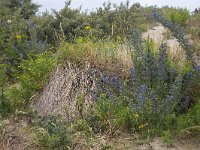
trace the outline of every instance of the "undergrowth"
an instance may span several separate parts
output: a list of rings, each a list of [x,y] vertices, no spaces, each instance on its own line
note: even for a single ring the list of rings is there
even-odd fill
[[[164,142],[170,146],[173,142],[172,138],[176,135],[198,135],[200,131],[200,68],[196,63],[194,59],[194,50],[185,33],[181,27],[174,22],[186,24],[188,11],[184,10],[175,11],[172,9],[166,10],[173,14],[167,14],[173,22],[170,22],[159,14],[154,11],[153,15],[156,19],[171,30],[173,34],[178,40],[186,52],[187,61],[180,65],[173,61],[168,47],[163,42],[157,50],[150,38],[146,42],[142,41],[140,33],[137,29],[133,30],[131,43],[122,41],[119,36],[116,40],[107,39],[101,40],[93,38],[91,26],[87,26],[90,35],[86,38],[80,37],[73,38],[73,42],[61,42],[57,51],[53,52],[45,51],[34,53],[27,53],[25,58],[19,60],[20,55],[14,59],[18,60],[15,64],[13,73],[9,73],[15,81],[8,80],[9,67],[0,63],[0,113],[3,118],[11,112],[15,113],[20,111],[21,113],[26,115],[26,107],[39,95],[43,88],[47,85],[52,72],[60,64],[66,63],[68,61],[75,63],[78,67],[82,67],[86,63],[91,64],[91,74],[94,79],[93,83],[95,86],[91,91],[91,98],[94,102],[93,106],[85,113],[84,96],[81,95],[76,98],[76,105],[79,115],[77,120],[68,120],[62,116],[37,116],[28,124],[34,137],[37,146],[41,149],[71,149],[76,147],[83,136],[87,139],[91,139],[100,134],[104,134],[110,137],[116,136],[118,132],[123,132],[132,134],[137,133],[143,135],[146,139],[157,136],[162,136]],[[15,41],[18,45],[17,50],[23,45],[21,35],[17,35]],[[110,149],[112,146],[104,144],[100,145],[102,149]],[[179,17],[183,13],[183,19]],[[0,128],[0,134],[4,130]],[[62,25],[60,27],[62,31]]]

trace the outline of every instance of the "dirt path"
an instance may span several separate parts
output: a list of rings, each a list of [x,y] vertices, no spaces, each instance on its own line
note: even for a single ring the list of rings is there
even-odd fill
[[[120,135],[120,136],[110,140],[110,144],[113,145],[113,149],[116,150],[200,150],[200,141],[199,143],[198,139],[189,139],[179,140],[173,141],[173,143],[171,147],[167,146],[163,141],[162,138],[155,138],[149,142],[145,141],[144,139],[138,138],[138,136],[134,135],[136,136],[125,134]]]

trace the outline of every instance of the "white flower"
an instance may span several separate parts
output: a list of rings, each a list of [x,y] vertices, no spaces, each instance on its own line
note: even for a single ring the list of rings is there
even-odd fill
[[[10,20],[6,20],[8,21],[6,22],[10,24],[12,21]]]

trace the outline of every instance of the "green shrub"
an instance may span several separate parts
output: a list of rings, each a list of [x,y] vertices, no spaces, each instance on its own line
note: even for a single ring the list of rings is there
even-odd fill
[[[174,8],[170,7],[172,8],[166,7],[168,8],[164,8],[164,10],[163,8],[164,14],[168,19],[174,23],[177,23],[183,26],[186,25],[186,24],[189,19],[189,11],[187,9],[183,9],[177,8],[179,9]]]
[[[178,132],[185,131],[187,132],[187,129],[189,132],[189,130],[194,128],[192,127],[196,127],[200,126],[200,97],[198,100],[192,108],[190,108],[188,112],[179,116],[177,119],[177,128],[176,128]],[[200,130],[199,131],[200,133]],[[192,135],[192,132],[191,133]]]
[[[91,114],[88,119],[88,124],[91,126],[95,133],[96,132],[107,132],[112,135],[114,133],[118,130],[131,131],[129,132],[138,131],[142,131],[145,125],[143,123],[144,120],[139,115],[137,112],[131,110],[131,109],[128,104],[130,102],[125,101],[122,99],[119,101],[117,101],[109,99],[107,95],[103,94],[102,94],[100,98],[98,100],[96,106]]]
[[[50,115],[43,118],[44,119],[39,119],[38,121],[33,124],[32,131],[36,136],[35,138],[40,149],[58,150],[63,149],[61,150],[66,150],[70,149],[70,144],[71,144],[70,140],[70,136],[68,136],[68,130],[69,126],[67,122],[62,119],[61,117],[51,116]]]
[[[18,81],[15,85],[11,86],[6,93],[7,98],[11,100],[12,106],[14,108],[22,107],[29,102],[32,96],[38,91],[42,89],[44,85],[48,82],[49,75],[53,68],[55,63],[55,59],[53,58],[51,54],[47,53],[43,53],[33,57],[28,58],[30,59],[24,61],[19,67],[20,71],[18,74],[16,74]]]
[[[18,67],[24,59],[27,59],[28,54],[31,53],[35,53],[39,51],[40,50],[42,50],[36,46],[38,42],[36,37],[34,35],[34,27],[31,23],[30,18],[35,15],[36,12],[39,6],[35,4],[30,0],[26,1],[12,0],[2,0],[0,4],[1,9],[0,12],[0,33],[1,31],[0,40],[0,47],[1,51],[0,64],[6,64],[7,66],[6,71],[9,81],[12,81],[16,79],[13,79],[12,74],[16,72]]]

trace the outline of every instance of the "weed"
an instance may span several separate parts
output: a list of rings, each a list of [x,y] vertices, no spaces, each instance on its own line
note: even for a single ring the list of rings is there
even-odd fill
[[[168,129],[167,131],[164,131],[162,137],[163,142],[167,144],[166,145],[171,147],[172,146],[173,146],[172,134],[171,133]]]
[[[32,132],[35,133],[36,137],[36,140],[40,148],[45,149],[59,149],[68,150],[70,147],[70,142],[68,134],[68,124],[62,118],[53,116],[48,116],[40,120],[38,120],[34,125],[32,128]]]

